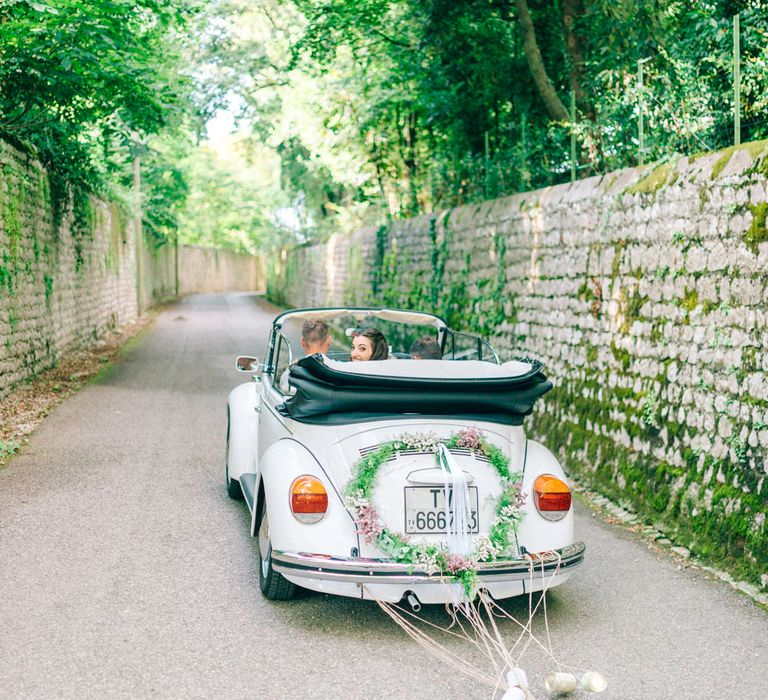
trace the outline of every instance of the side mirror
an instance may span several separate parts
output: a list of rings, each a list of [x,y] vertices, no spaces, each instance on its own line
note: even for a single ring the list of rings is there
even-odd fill
[[[238,372],[253,373],[260,376],[263,369],[259,362],[258,358],[249,356],[238,356],[236,359],[236,368]]]

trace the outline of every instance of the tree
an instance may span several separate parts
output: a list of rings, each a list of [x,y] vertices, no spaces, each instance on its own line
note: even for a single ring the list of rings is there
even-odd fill
[[[67,188],[73,186],[102,191],[112,175],[123,167],[132,143],[180,124],[194,112],[191,99],[192,77],[184,70],[185,42],[184,34],[195,11],[194,4],[175,0],[97,0],[85,3],[74,0],[11,0],[0,7],[0,134],[19,143],[31,145],[44,165],[48,167],[56,183],[68,183],[54,187],[65,201]]]

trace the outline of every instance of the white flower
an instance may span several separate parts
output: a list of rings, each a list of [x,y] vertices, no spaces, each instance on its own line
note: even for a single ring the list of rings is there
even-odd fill
[[[347,497],[345,501],[348,507],[357,511],[362,508],[371,506],[372,505],[369,499],[365,498],[362,491],[358,491],[352,495]]]
[[[517,509],[512,505],[507,505],[500,509],[499,514],[500,518],[509,519],[513,518],[516,514]]]
[[[409,449],[421,452],[436,452],[439,439],[435,433],[430,432],[428,433],[405,433],[399,436],[395,441],[396,445],[396,449]]]
[[[480,536],[475,539],[475,558],[479,561],[491,561],[496,559],[501,552],[501,548],[494,545],[488,537]]]
[[[422,550],[417,553],[416,562],[428,575],[438,573],[441,569],[437,562],[437,553],[430,555]]]

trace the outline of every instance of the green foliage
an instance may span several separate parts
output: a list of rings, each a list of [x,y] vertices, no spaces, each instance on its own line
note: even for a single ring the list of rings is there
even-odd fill
[[[660,412],[661,406],[658,394],[655,390],[651,390],[643,397],[640,403],[641,417],[642,422],[651,434],[657,434],[661,428],[660,417]]]
[[[626,373],[630,368],[632,361],[632,356],[630,352],[623,348],[620,348],[613,339],[611,342],[611,351],[614,358],[617,363],[621,368],[622,372]]]
[[[571,173],[570,133],[576,133],[579,174],[601,173],[637,162],[637,115],[641,100],[646,121],[646,161],[668,158],[670,152],[695,153],[727,145],[732,136],[730,75],[731,16],[741,11],[743,140],[768,136],[768,18],[762,2],[638,3],[634,0],[589,0],[577,3],[528,3],[543,69],[559,103],[566,104],[572,91],[576,98],[576,124],[553,116],[535,82],[516,3],[440,0],[184,0],[94,0],[7,0],[0,8],[0,135],[30,149],[51,171],[50,191],[60,219],[74,188],[99,192],[132,185],[131,159],[141,156],[144,226],[157,241],[176,239],[248,250],[326,238],[335,233],[566,181]],[[232,109],[244,136],[240,163],[219,160],[195,145],[203,119],[220,107]],[[672,165],[665,162],[630,190],[651,193],[673,179]],[[500,320],[514,314],[514,299],[477,313]],[[645,59],[646,84],[641,95],[636,80],[638,59]],[[714,166],[713,175],[727,163],[728,153]],[[457,304],[466,290],[455,289]]]
[[[20,442],[12,440],[6,441],[0,440],[0,463],[9,457],[14,455],[20,448]]]
[[[0,290],[5,288],[10,296],[15,295],[17,276],[20,270],[20,244],[22,235],[20,214],[17,201],[11,191],[0,195],[0,210],[5,234],[8,240],[8,245],[3,247],[0,263]]]
[[[761,2],[737,3],[719,0],[704,5],[670,0],[646,4],[630,0],[591,0],[581,3],[528,3],[544,70],[559,102],[567,105],[572,90],[576,97],[576,125],[552,117],[532,77],[531,57],[526,53],[517,3],[439,0],[298,0],[292,2],[234,0],[221,7],[222,36],[214,55],[220,73],[242,100],[244,120],[254,137],[279,155],[283,191],[300,222],[301,233],[286,232],[282,239],[303,241],[393,218],[425,213],[568,180],[570,172],[569,136],[576,133],[579,174],[603,173],[638,162],[637,125],[640,102],[646,119],[645,160],[668,160],[670,152],[695,153],[727,146],[732,138],[731,72],[732,14],[742,12],[742,139],[755,139],[768,134],[768,71],[768,17]],[[665,162],[629,190],[651,194],[674,179],[673,163]],[[637,87],[637,61],[646,58],[644,90]]]
[[[157,245],[163,242],[175,240],[180,227],[182,215],[186,210],[190,187],[189,181],[190,177],[183,167],[183,159],[193,151],[191,136],[183,131],[173,133],[164,133],[150,140],[151,146],[142,157],[141,163],[142,191],[142,225],[145,231]]]
[[[101,0],[85,3],[73,0],[19,1],[0,7],[0,134],[19,143],[28,143],[53,175],[53,197],[66,206],[67,182],[88,190],[102,189],[108,175],[119,170],[129,154],[129,140],[167,128],[179,120],[187,108],[191,84],[181,67],[183,43],[179,31],[187,25],[193,5],[176,0],[161,3],[156,0]]]
[[[395,452],[395,448],[394,441],[383,445],[375,451],[370,453],[356,464],[355,471],[355,477],[349,484],[347,490],[348,494],[351,495],[359,491],[367,498],[371,498],[376,477],[382,464],[390,459]]]
[[[186,178],[177,165],[182,149],[191,149],[192,132],[200,129],[207,109],[202,103],[203,94],[194,94],[195,80],[192,73],[199,51],[193,50],[208,40],[199,25],[201,1],[103,0],[85,3],[73,0],[13,1],[0,6],[0,136],[39,159],[48,171],[51,180],[44,183],[53,202],[55,227],[60,224],[65,213],[72,207],[75,265],[78,270],[83,266],[84,241],[92,234],[93,222],[89,202],[90,193],[102,194],[131,208],[126,190],[133,187],[133,158],[141,158],[141,187],[145,230],[159,243],[174,238],[187,194]]]
[[[44,277],[45,299],[47,304],[51,304],[50,303],[52,296],[54,284],[53,276],[49,274],[45,274]]]

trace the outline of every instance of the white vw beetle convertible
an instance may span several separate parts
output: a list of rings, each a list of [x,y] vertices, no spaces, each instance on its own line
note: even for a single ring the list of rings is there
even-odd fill
[[[237,357],[237,369],[252,374],[252,381],[239,385],[229,394],[226,470],[228,496],[245,500],[251,515],[251,535],[257,538],[260,561],[260,589],[268,599],[289,600],[298,586],[331,594],[411,604],[456,602],[481,590],[498,600],[563,583],[583,560],[585,544],[575,541],[571,494],[559,461],[542,445],[526,438],[522,424],[537,399],[551,388],[538,361],[524,360],[501,363],[490,345],[478,336],[452,331],[440,317],[426,313],[389,309],[333,308],[286,311],[274,319],[264,361],[245,356]],[[355,338],[384,337],[383,359],[362,361],[349,349]],[[302,333],[310,326],[325,333],[324,351],[305,356]],[[432,349],[429,354],[417,355],[415,341]]]

